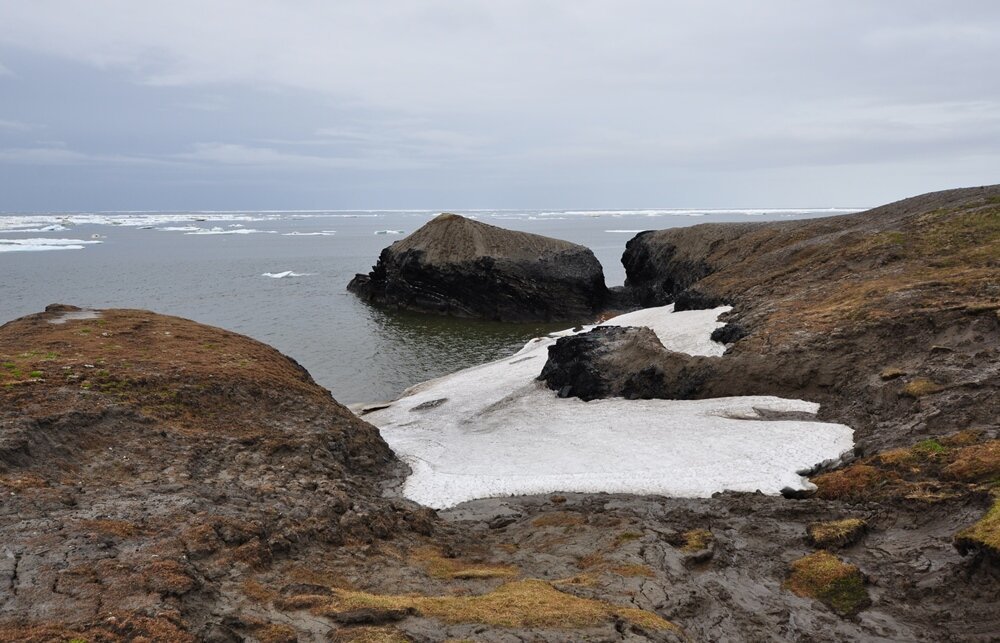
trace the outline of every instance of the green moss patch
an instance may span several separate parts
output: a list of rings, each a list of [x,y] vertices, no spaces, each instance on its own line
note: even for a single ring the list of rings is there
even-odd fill
[[[1000,494],[994,493],[995,500],[992,506],[985,516],[973,525],[958,533],[955,538],[955,546],[963,556],[971,553],[983,553],[990,557],[994,560],[1000,562]]]
[[[871,602],[865,587],[864,577],[856,566],[844,562],[827,551],[820,551],[795,561],[791,564],[791,572],[784,586],[797,595],[818,600],[842,616],[852,615],[868,606]]]

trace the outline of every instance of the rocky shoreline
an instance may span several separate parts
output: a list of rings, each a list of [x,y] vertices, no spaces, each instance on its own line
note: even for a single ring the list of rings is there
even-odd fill
[[[706,225],[639,234],[625,249],[628,297],[645,306],[672,304],[677,311],[732,306],[718,335],[725,354],[693,355],[669,350],[649,328],[602,327],[554,341],[537,385],[554,398],[698,399],[770,394],[821,403],[819,419],[851,425],[857,445],[850,458],[809,472],[817,491],[789,496],[726,492],[699,499],[600,493],[560,493],[471,501],[436,513],[398,495],[408,472],[375,428],[337,403],[292,360],[244,336],[145,311],[83,311],[62,305],[0,326],[0,535],[0,640],[325,641],[801,640],[990,641],[1000,632],[1000,499],[1000,185],[924,195],[859,214],[788,223]],[[505,309],[464,303],[474,276],[452,290],[375,287],[361,279],[353,289],[387,305],[515,319],[517,309],[547,319],[597,317],[612,300],[592,271],[575,268],[579,297],[553,305],[553,293],[568,288],[562,279],[534,284],[528,297],[505,297]],[[399,243],[379,261],[385,275],[415,269],[423,285],[428,263]],[[468,231],[468,223],[447,218],[437,222]],[[499,279],[491,297],[515,283]],[[520,265],[504,274],[533,275]]]

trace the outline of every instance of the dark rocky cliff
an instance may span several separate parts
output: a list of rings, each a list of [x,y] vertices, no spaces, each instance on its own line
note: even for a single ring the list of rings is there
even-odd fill
[[[590,249],[564,241],[495,227],[452,214],[441,214],[406,238],[384,249],[369,275],[356,275],[347,288],[369,302],[407,310],[500,321],[583,321],[594,317],[604,305],[608,295],[601,266]]]

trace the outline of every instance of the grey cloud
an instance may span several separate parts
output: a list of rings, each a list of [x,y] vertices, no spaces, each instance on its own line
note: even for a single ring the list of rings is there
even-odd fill
[[[573,207],[767,205],[802,197],[812,205],[842,189],[840,203],[874,203],[939,185],[997,182],[1000,166],[1000,4],[987,0],[938,3],[775,0],[771,2],[536,0],[446,2],[427,0],[363,3],[180,0],[156,5],[119,0],[24,2],[1,0],[0,58],[13,73],[1,74],[3,164],[73,165],[74,154],[92,164],[127,165],[138,174],[114,178],[117,198],[141,199],[168,193],[171,203],[134,203],[134,207],[200,207],[205,199],[253,208],[254,198],[284,207],[431,207],[467,199],[460,205]],[[53,171],[0,179],[3,194],[23,207],[57,192],[51,186],[68,174]],[[37,123],[68,145],[58,152],[32,141],[32,132],[5,123]],[[197,190],[150,190],[159,181],[181,181]],[[171,167],[167,174],[154,174],[154,161]],[[93,171],[86,180],[113,181]]]

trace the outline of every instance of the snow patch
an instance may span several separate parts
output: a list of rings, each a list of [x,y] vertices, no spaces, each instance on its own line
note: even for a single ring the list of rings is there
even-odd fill
[[[727,348],[722,344],[712,341],[710,337],[713,331],[726,324],[717,320],[720,315],[733,309],[730,305],[712,309],[684,311],[679,313],[674,313],[672,304],[666,306],[642,309],[615,317],[600,324],[600,326],[644,327],[652,329],[664,347],[671,351],[706,356],[722,356]]]
[[[536,379],[556,338],[588,330],[593,326],[532,339],[517,355],[416,385],[387,407],[370,412],[364,418],[379,428],[385,441],[414,471],[403,486],[407,498],[435,508],[445,508],[476,498],[564,491],[657,494],[703,498],[722,490],[778,492],[783,488],[806,489],[810,483],[796,472],[851,449],[854,431],[844,425],[811,421],[762,419],[758,410],[817,413],[816,403],[765,396],[722,398],[696,401],[607,399],[584,402],[576,398],[561,399]],[[708,311],[673,312],[671,306],[635,312],[606,321],[603,325],[650,326],[669,349],[696,355],[718,355],[721,347],[708,338],[727,306]]]

